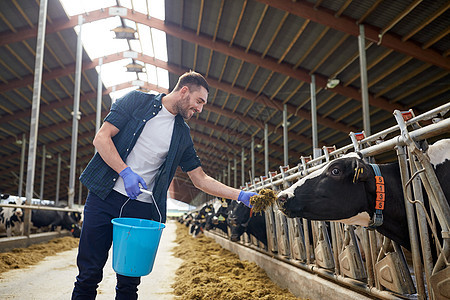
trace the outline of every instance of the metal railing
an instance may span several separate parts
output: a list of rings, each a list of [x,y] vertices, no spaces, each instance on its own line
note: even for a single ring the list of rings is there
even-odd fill
[[[395,111],[394,115],[398,124],[371,136],[357,140],[355,133],[349,133],[353,143],[339,149],[323,147],[324,154],[314,159],[310,157],[301,157],[298,165],[292,168],[280,165],[280,172],[269,172],[268,176],[261,176],[246,184],[245,190],[258,191],[266,187],[277,191],[285,189],[308,174],[323,167],[325,163],[350,151],[359,151],[365,159],[389,151],[396,150],[401,174],[411,246],[411,259],[406,260],[402,248],[377,232],[360,227],[335,222],[309,221],[299,218],[288,218],[279,211],[276,204],[265,210],[268,245],[266,249],[262,249],[260,244],[248,237],[241,239],[243,243],[251,244],[270,255],[345,285],[352,289],[366,292],[380,298],[384,298],[441,299],[438,293],[445,293],[443,284],[450,276],[450,251],[449,240],[450,209],[429,160],[419,147],[417,142],[425,139],[439,136],[450,132],[450,118],[444,118],[450,107],[449,103],[415,117],[411,116],[406,122],[401,111]],[[422,191],[422,184],[430,202],[430,209],[425,209]],[[420,128],[418,121],[433,120],[432,124]],[[433,252],[438,254],[437,262],[432,260]],[[431,246],[429,241],[435,239],[436,247]],[[429,237],[428,231],[432,232],[433,239]],[[394,136],[384,141],[389,134]],[[443,230],[437,231],[438,225]],[[410,126],[413,130],[407,131]]]

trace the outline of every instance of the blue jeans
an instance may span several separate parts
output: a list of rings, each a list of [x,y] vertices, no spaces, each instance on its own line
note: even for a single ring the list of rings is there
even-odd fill
[[[122,205],[127,201],[128,197],[112,190],[110,194],[103,200],[93,193],[89,192],[84,209],[84,219],[80,239],[77,259],[77,263],[79,271],[71,299],[95,299],[98,285],[102,279],[104,266],[108,258],[108,253],[112,244],[113,228],[111,220],[119,216]],[[122,209],[121,217],[131,217],[152,220],[156,210],[154,204],[146,203],[134,200],[130,200]],[[117,274],[116,299],[121,300],[137,299],[137,287],[140,283],[140,277],[130,277]],[[155,221],[159,221],[158,217]]]

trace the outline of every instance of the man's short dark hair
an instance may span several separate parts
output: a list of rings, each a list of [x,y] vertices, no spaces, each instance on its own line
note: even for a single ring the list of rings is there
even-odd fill
[[[187,86],[191,90],[197,90],[197,88],[204,87],[207,91],[209,94],[209,86],[205,78],[200,74],[194,71],[189,71],[180,76],[176,85],[174,89],[174,91],[180,90],[183,86]]]

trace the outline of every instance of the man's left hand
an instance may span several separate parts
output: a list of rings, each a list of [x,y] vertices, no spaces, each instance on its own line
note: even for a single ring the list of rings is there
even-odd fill
[[[258,195],[258,194],[254,192],[242,191],[241,191],[238,197],[238,201],[242,202],[245,205],[250,208],[253,206],[251,205],[250,204],[250,198],[253,196]]]

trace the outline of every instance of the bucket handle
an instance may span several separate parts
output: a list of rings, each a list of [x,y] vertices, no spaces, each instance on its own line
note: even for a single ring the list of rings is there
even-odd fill
[[[141,188],[140,191],[147,194],[151,196],[152,200],[152,203],[154,203],[160,218],[159,225],[158,231],[159,230],[161,230],[161,225],[162,217],[159,209],[157,205],[152,192]],[[123,208],[128,202],[131,198],[128,198],[127,200],[122,206],[120,210],[119,218],[121,217]]]

